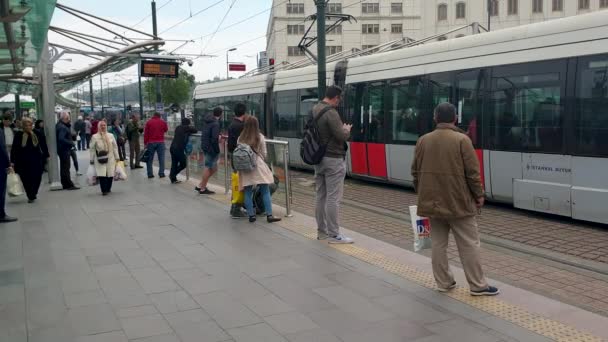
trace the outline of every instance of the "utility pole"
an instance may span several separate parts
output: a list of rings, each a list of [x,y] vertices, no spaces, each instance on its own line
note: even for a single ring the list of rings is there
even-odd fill
[[[141,61],[140,64],[138,67],[138,85],[139,95],[140,115],[140,119],[142,120],[146,119],[144,117],[144,111],[143,106],[144,108],[143,95],[142,91],[141,72]]]
[[[160,112],[157,108],[164,108],[163,103],[162,105],[162,100],[161,87],[160,80],[157,76],[157,78],[155,78],[156,96],[156,110]],[[153,36],[158,40],[157,25],[156,2],[153,0],[151,4],[152,8],[152,12],[153,32]],[[158,53],[158,49],[155,49],[156,53]]]
[[[319,99],[323,99],[325,94],[326,86],[326,47],[325,16],[326,0],[314,0],[317,8],[317,55],[318,77],[318,95]]]
[[[123,120],[126,120],[127,116],[126,96],[126,94],[125,83],[123,79],[123,111],[124,113]]]
[[[53,70],[53,65],[55,56],[51,57],[49,51],[48,38],[43,46],[38,70],[40,74],[41,93],[43,113],[45,123],[44,127],[47,141],[47,145],[50,157],[49,160],[49,180],[51,184],[50,190],[61,190],[62,186],[60,182],[59,164],[55,126],[57,121],[57,116],[55,112],[55,94]]]
[[[91,114],[93,118],[95,117],[94,112],[94,97],[93,86],[93,82],[92,78],[90,79],[89,80],[90,100],[91,112]]]
[[[492,4],[492,0],[487,0],[487,6],[488,14],[487,23],[487,27],[488,33],[491,29],[491,18]]]

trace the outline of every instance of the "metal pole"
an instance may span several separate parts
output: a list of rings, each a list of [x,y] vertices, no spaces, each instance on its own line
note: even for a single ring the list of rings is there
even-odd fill
[[[104,102],[103,87],[103,83],[102,74],[100,74],[100,87],[101,96],[100,100],[101,106],[101,112],[103,118],[104,112]]]
[[[228,194],[231,189],[230,190],[231,181],[230,177],[231,173],[231,167],[229,166],[228,149],[228,141],[227,137],[222,137],[223,141],[224,152],[224,156],[225,178],[225,194]]]
[[[93,118],[95,117],[94,112],[94,97],[93,86],[93,82],[92,77],[90,80],[89,78],[90,102],[91,110],[91,114]]]
[[[48,38],[42,50],[40,62],[41,91],[43,112],[45,124],[45,131],[48,149],[50,157],[48,171],[51,185],[50,190],[61,190],[62,186],[60,182],[59,171],[59,163],[57,149],[56,129],[55,127],[57,120],[55,113],[55,97],[53,73],[53,66],[50,62],[50,56],[48,42]]]
[[[488,33],[491,29],[491,10],[492,0],[488,0],[487,2],[488,16],[488,21],[487,25]]]
[[[20,100],[20,96],[19,94],[15,94],[14,96],[15,100],[15,119],[21,119],[22,113]]]
[[[160,79],[156,77],[155,81],[156,93],[156,107],[162,106],[164,108],[162,101],[161,86]],[[153,0],[151,4],[152,8],[153,34],[155,38],[156,40],[158,36],[157,29],[157,19],[156,6],[156,2]],[[158,49],[159,48],[155,49],[156,53],[158,53]]]
[[[284,167],[285,181],[285,190],[286,210],[286,217],[292,217],[291,204],[292,197],[291,194],[291,182],[289,170],[289,143],[284,146],[284,157],[283,155],[284,162],[283,169]]]
[[[112,106],[111,99],[111,95],[112,87],[111,89],[109,79],[106,79],[107,83],[108,101],[108,107],[111,108]]]
[[[324,97],[326,86],[326,55],[325,14],[326,0],[314,0],[317,8],[317,54],[318,76],[318,96],[320,100]]]
[[[126,120],[127,116],[126,96],[126,94],[125,83],[123,80],[123,112],[124,112],[123,116],[123,120]]]
[[[141,63],[138,67],[138,83],[139,95],[140,115],[140,119],[142,120],[146,119],[144,117],[143,105],[144,107],[143,98],[142,88],[141,73]]]
[[[230,50],[227,50],[226,53],[226,79],[229,79],[229,61],[228,57],[229,53]]]

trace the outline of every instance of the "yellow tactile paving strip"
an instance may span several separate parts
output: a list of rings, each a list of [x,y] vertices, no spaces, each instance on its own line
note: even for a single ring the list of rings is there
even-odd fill
[[[485,312],[538,334],[559,342],[600,342],[602,339],[556,321],[548,319],[519,307],[505,302],[496,297],[475,297],[470,295],[468,290],[459,287],[445,295]],[[354,245],[327,245],[345,254],[378,267],[429,289],[435,289],[435,282],[431,273],[421,271],[376,252]],[[282,227],[310,239],[316,239],[316,229],[295,223],[291,220],[285,220],[278,223]],[[231,203],[224,195],[214,195],[213,198],[220,202]]]

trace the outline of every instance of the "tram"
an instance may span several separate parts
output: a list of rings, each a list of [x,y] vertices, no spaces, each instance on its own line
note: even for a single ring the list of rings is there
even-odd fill
[[[492,201],[509,203],[518,208],[608,224],[608,180],[608,11],[593,13],[443,41],[331,63],[327,67],[327,84],[341,85],[345,90],[345,99],[340,110],[344,121],[354,124],[347,158],[349,176],[407,186],[412,186],[410,168],[417,139],[434,128],[433,109],[439,103],[449,101],[458,108],[458,124],[472,140],[480,162],[486,197]],[[197,123],[217,105],[230,110],[236,102],[244,102],[263,124],[263,131],[272,138],[290,141],[291,166],[307,167],[299,158],[299,144],[310,109],[318,99],[316,66],[201,85],[196,88],[194,98],[195,118]],[[224,126],[230,122],[232,116],[226,116]]]

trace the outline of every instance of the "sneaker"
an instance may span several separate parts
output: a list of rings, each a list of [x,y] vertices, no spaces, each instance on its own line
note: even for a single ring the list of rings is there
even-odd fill
[[[200,187],[196,186],[194,189],[195,192],[200,192],[202,189]]]
[[[161,179],[166,177],[164,174],[163,175],[159,175],[159,179],[160,177]]]
[[[7,223],[19,221],[17,220],[19,219],[5,215],[3,218],[0,218],[0,223]]]
[[[439,292],[448,292],[453,289],[456,288],[456,281],[454,281],[451,285],[446,288],[442,288],[438,287],[437,290]]]
[[[230,212],[231,218],[236,219],[248,218],[248,217],[247,213],[237,206],[232,206]]]
[[[215,192],[210,190],[206,188],[203,190],[198,190],[199,194],[206,195],[211,195],[215,194]]]
[[[171,181],[172,184],[179,184],[183,182],[179,180],[174,180],[176,181]]]
[[[151,175],[150,176],[149,174],[148,179],[152,179],[156,176]]]
[[[256,216],[249,216],[249,222],[252,223],[256,222],[256,218],[257,220]]]
[[[317,240],[324,241],[328,239],[329,239],[329,235],[328,235],[324,233],[318,233]]]
[[[72,191],[77,190],[81,189],[79,188],[81,187],[73,186],[71,187],[63,189],[65,190]]]
[[[473,296],[494,296],[499,294],[500,292],[498,288],[492,286],[488,286],[486,289],[477,291],[470,290],[470,294]]]
[[[278,222],[282,220],[281,218],[278,218],[271,215],[270,215],[268,216],[267,217],[267,222],[270,223]]]
[[[339,236],[332,237],[328,239],[329,244],[350,244],[354,243],[354,240],[350,238],[346,237],[342,235],[337,235]]]

